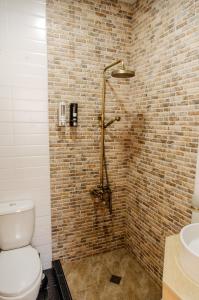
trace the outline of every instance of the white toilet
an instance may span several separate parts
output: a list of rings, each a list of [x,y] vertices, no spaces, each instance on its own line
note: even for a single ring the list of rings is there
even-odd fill
[[[30,245],[33,236],[35,215],[34,214],[34,204],[30,201],[16,201],[18,202],[0,203],[0,300],[36,300],[38,295],[42,277],[42,265],[37,250]]]

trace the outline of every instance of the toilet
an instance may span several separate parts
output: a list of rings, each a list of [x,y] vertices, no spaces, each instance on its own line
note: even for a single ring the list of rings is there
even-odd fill
[[[36,300],[39,292],[42,278],[42,267],[38,251],[30,245],[34,230],[34,223],[35,219],[33,202],[28,200],[14,202],[0,203],[0,300]]]

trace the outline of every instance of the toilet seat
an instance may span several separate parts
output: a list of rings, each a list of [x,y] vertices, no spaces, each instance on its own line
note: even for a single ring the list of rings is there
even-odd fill
[[[17,249],[5,251],[0,252],[0,296],[4,297],[9,298],[17,297],[29,290],[41,276],[42,271],[41,262],[37,250],[29,245],[25,247]]]

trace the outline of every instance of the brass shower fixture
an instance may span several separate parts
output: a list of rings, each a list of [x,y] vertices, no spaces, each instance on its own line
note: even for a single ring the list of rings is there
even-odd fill
[[[118,60],[109,65],[104,68],[102,76],[102,94],[101,113],[99,117],[98,118],[100,122],[101,133],[101,137],[100,142],[101,140],[100,151],[100,182],[99,186],[91,191],[91,195],[103,202],[105,205],[109,207],[109,210],[111,214],[112,212],[112,202],[111,200],[112,196],[112,192],[110,188],[108,177],[107,167],[105,153],[105,129],[109,126],[116,121],[120,121],[120,117],[118,116],[106,123],[105,122],[105,109],[106,87],[106,71],[116,65],[121,64],[122,68],[115,70],[112,71],[111,76],[117,78],[130,78],[135,76],[135,72],[130,70],[128,70],[125,68],[123,60]],[[105,167],[106,183],[107,184],[104,184],[104,169]]]
[[[108,123],[104,124],[104,128],[106,128],[116,121],[120,121],[121,117],[120,119],[120,116],[116,116],[113,120],[112,118]]]

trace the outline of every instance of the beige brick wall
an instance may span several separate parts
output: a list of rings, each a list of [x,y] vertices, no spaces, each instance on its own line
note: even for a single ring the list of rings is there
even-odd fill
[[[185,0],[187,1],[160,0],[150,1],[140,0],[135,4],[133,16],[132,33],[132,64],[135,68],[136,76],[132,83],[131,95],[130,130],[131,141],[129,147],[129,173],[127,211],[127,243],[130,249],[155,278],[161,278],[162,273],[165,237],[173,233],[179,232],[182,226],[190,222],[191,212],[190,207],[194,184],[198,140],[199,108],[199,1]]]
[[[114,0],[83,0],[79,1],[65,0],[56,1],[48,0],[47,6],[49,82],[49,106],[51,173],[53,250],[53,258],[76,259],[126,245],[137,257],[154,278],[160,280],[162,274],[164,242],[165,236],[179,231],[182,226],[190,222],[190,204],[194,182],[198,138],[199,84],[199,1],[188,1],[159,0],[149,1],[143,0],[137,1],[132,5]],[[107,120],[116,115],[121,115],[121,121],[107,129],[106,142],[108,166],[113,194],[113,215],[110,219],[109,212],[100,205],[94,205],[88,191],[99,183],[99,129],[97,117],[100,111],[101,85],[101,74],[103,67],[119,58],[124,58],[136,72],[136,77],[126,81],[109,78],[107,82]],[[77,102],[79,106],[79,124],[77,129],[67,127],[61,130],[57,127],[57,107],[60,100],[65,100],[69,109],[69,102]]]
[[[107,77],[107,121],[116,115],[121,116],[121,121],[115,123],[107,129],[106,142],[108,166],[111,186],[113,190],[113,215],[111,219],[108,210],[100,206],[95,206],[88,192],[99,183],[99,131],[98,116],[100,112],[101,98],[101,87],[102,71],[105,65],[112,63],[116,59],[124,57],[126,61],[130,61],[130,55],[128,51],[131,40],[131,28],[132,18],[130,5],[114,1],[76,1],[68,0],[55,1],[49,0],[47,6],[49,85],[49,107],[51,174],[53,253],[54,259],[65,257],[69,259],[75,259],[123,246],[124,240],[124,220],[126,198],[127,154],[125,150],[127,146],[128,125],[126,117],[128,107],[130,91],[130,85],[128,80],[123,81]],[[77,129],[67,126],[65,130],[60,130],[57,126],[57,108],[60,100],[66,101],[68,109],[71,102],[77,102],[79,106],[79,121]]]

